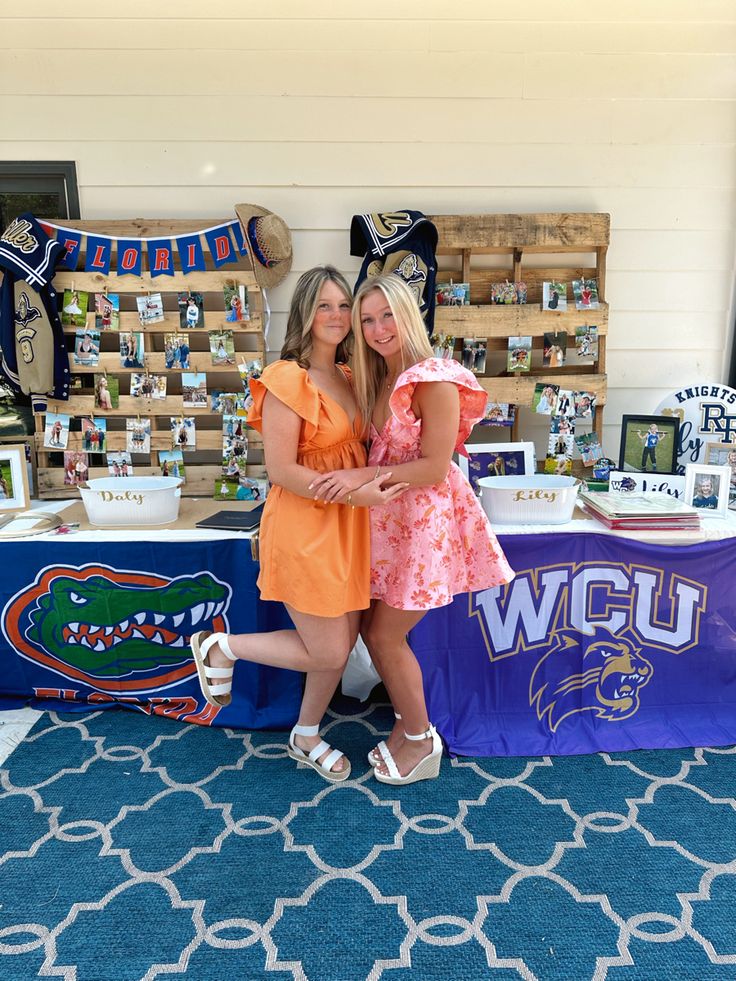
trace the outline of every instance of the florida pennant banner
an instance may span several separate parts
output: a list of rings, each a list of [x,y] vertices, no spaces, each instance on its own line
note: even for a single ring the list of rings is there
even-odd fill
[[[148,268],[152,277],[175,275],[174,251],[178,251],[183,272],[204,271],[206,267],[205,248],[202,243],[203,237],[216,269],[228,263],[237,262],[240,256],[249,254],[239,221],[235,220],[179,236],[168,238],[148,238],[126,239],[103,235],[87,235],[83,232],[48,222],[44,224],[66,248],[66,255],[59,265],[61,269],[76,270],[80,252],[85,252],[85,271],[100,272],[107,276],[113,266],[118,275],[141,275],[143,268],[143,252],[148,252]],[[86,237],[86,248],[81,247]]]

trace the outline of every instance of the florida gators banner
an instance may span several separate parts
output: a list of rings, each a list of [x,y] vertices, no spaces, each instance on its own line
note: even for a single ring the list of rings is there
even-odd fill
[[[206,268],[206,264],[203,251],[200,240],[199,235],[189,235],[191,236],[180,237],[175,240],[179,251],[182,273],[188,274],[194,271],[204,271]]]
[[[149,268],[152,276],[174,275],[173,253],[175,248],[180,255],[183,273],[205,269],[204,249],[200,240],[202,235],[216,268],[238,261],[240,255],[246,255],[248,250],[239,221],[235,220],[167,239],[141,237],[137,239],[121,239],[115,236],[93,235],[49,222],[44,222],[44,227],[67,247],[67,254],[59,264],[59,268],[75,270],[83,242],[86,238],[85,271],[100,271],[107,275],[113,263],[118,275],[141,275],[143,252],[148,252]],[[114,263],[112,259],[113,243],[117,243]]]
[[[174,276],[174,269],[172,245],[170,239],[157,239],[148,241],[149,270],[152,278],[163,275],[170,276]]]
[[[111,259],[112,245],[111,240],[89,235],[87,238],[87,246],[85,266],[85,271],[90,272],[99,272],[105,275],[109,273]]]
[[[411,644],[422,666],[430,716],[452,750],[463,755],[495,756],[569,754],[638,748],[724,745],[736,742],[736,576],[736,539],[677,547],[648,545],[601,534],[505,535],[499,540],[517,576],[508,586],[459,597],[449,607],[429,613],[411,633]]]
[[[57,240],[63,244],[65,248],[65,257],[58,263],[58,268],[75,270],[79,255],[83,235],[68,229],[59,229],[57,236]],[[53,228],[49,227],[49,234],[53,237]]]
[[[296,721],[301,695],[300,674],[244,663],[236,665],[233,702],[227,708],[215,709],[202,698],[188,640],[194,630],[211,629],[233,632],[279,629],[292,624],[280,604],[260,602],[255,582],[258,566],[250,560],[250,543],[233,541],[160,543],[143,542],[51,544],[37,542],[5,543],[3,558],[5,570],[0,587],[1,616],[0,623],[0,708],[30,699],[40,707],[69,711],[120,706],[198,724],[250,728],[285,728]]]
[[[140,276],[142,269],[142,256],[143,248],[141,240],[124,240],[120,239],[117,243],[117,273],[119,276],[128,275]]]
[[[238,256],[234,248],[226,227],[222,229],[206,231],[204,235],[210,249],[213,259],[215,267],[218,268],[226,263],[237,261]]]

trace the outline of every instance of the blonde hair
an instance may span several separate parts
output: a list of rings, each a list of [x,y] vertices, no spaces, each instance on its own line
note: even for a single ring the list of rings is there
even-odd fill
[[[352,302],[352,290],[343,275],[331,265],[325,265],[312,268],[301,275],[296,285],[290,305],[285,338],[280,357],[285,360],[295,360],[303,368],[309,368],[312,345],[311,329],[317,309],[321,289],[326,282],[333,282],[344,294],[348,302]],[[337,347],[335,359],[336,363],[348,363],[351,351],[351,338],[349,334]]]
[[[353,304],[354,372],[354,382],[358,407],[367,429],[371,420],[376,401],[388,375],[387,365],[382,356],[367,345],[363,335],[361,323],[361,305],[365,297],[373,291],[382,292],[393,314],[401,351],[402,370],[434,355],[428,339],[425,325],[414,295],[405,282],[393,273],[365,280],[357,290]]]

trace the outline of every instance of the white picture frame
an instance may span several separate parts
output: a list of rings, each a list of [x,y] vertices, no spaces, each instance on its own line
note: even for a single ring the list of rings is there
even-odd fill
[[[613,491],[639,493],[661,492],[666,493],[679,500],[685,500],[685,488],[686,480],[685,476],[676,474],[611,470],[609,474],[609,489]]]
[[[534,443],[528,441],[518,442],[468,443],[463,446],[469,456],[459,455],[459,467],[477,495],[479,491],[477,479],[487,476],[511,476],[530,475],[535,473],[535,456]],[[500,464],[492,457],[500,459]]]
[[[731,469],[728,465],[720,466],[695,463],[686,465],[684,502],[699,509],[702,518],[725,518],[728,509],[731,473]]]
[[[27,511],[30,505],[30,496],[26,460],[26,449],[25,444],[0,444],[0,513],[13,513]]]

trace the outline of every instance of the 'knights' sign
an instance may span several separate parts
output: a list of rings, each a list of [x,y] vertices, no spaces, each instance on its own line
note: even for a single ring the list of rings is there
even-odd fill
[[[656,415],[676,416],[680,421],[678,457],[678,470],[684,474],[687,463],[704,463],[717,465],[726,462],[723,452],[717,447],[736,443],[736,390],[724,385],[700,383],[682,388],[664,398],[655,411]]]

